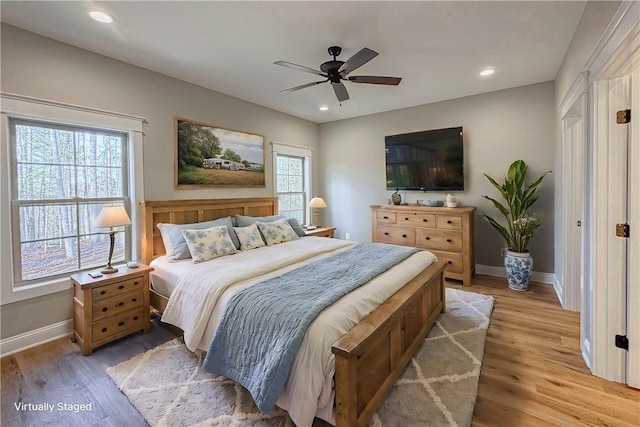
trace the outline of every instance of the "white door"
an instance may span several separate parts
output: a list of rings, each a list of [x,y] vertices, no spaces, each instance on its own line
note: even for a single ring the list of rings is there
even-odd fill
[[[592,370],[594,374],[614,381],[625,382],[633,387],[640,388],[640,74],[634,74],[612,80],[597,82],[595,88],[595,118],[593,159],[595,175],[593,202],[595,228],[594,232],[595,250],[593,265],[594,275],[593,280],[593,359]],[[631,117],[630,123],[618,123],[617,114],[629,110]],[[621,229],[628,225],[629,236],[625,237]],[[622,348],[626,339],[629,350]]]
[[[584,213],[583,203],[585,159],[585,120],[584,95],[581,95],[563,118],[563,151],[562,155],[563,169],[563,198],[565,241],[564,266],[564,277],[560,296],[562,305],[566,309],[577,311],[581,310],[581,295],[583,288],[582,276],[583,244],[583,232]]]

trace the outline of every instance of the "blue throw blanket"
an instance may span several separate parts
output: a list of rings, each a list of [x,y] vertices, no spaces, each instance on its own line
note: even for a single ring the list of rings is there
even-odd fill
[[[415,253],[418,249],[380,243],[362,243],[340,253],[318,260],[274,278],[268,279],[238,293],[230,300],[203,364],[203,370],[233,379],[249,390],[260,410],[265,413],[271,411],[284,389],[294,359],[309,326],[320,312],[343,296],[374,278]]]

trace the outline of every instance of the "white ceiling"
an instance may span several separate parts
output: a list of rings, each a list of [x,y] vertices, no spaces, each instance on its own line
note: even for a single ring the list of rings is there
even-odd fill
[[[93,2],[85,1],[1,1],[1,21],[45,36],[312,121],[321,123],[546,81],[554,80],[585,6],[583,1],[434,2],[412,1],[343,2],[339,1],[259,2],[180,1],[166,2],[138,1]],[[326,48],[334,44],[344,49],[339,59],[344,61],[365,46],[379,52],[379,56],[350,74],[396,76],[404,78],[398,87],[345,82],[351,99],[339,105],[329,82],[284,95],[280,90],[323,79],[315,75],[274,65],[275,60],[284,60],[316,69],[330,58]],[[89,6],[108,12],[116,21],[111,24],[99,24],[88,17]],[[480,78],[477,73],[488,65],[497,69],[493,77]],[[317,110],[322,103],[329,107],[328,111]]]

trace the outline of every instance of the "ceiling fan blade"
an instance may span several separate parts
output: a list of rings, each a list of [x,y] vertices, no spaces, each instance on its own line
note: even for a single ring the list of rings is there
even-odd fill
[[[349,99],[349,96],[346,88],[342,82],[336,83],[332,82],[332,86],[336,95],[337,98],[340,102],[345,101]]]
[[[275,61],[274,64],[301,71],[315,74],[320,75],[325,77],[329,77],[327,75],[318,70],[292,63],[285,61]]]
[[[364,83],[386,85],[398,85],[403,78],[396,77],[373,76],[349,76],[348,80],[355,83]]]
[[[321,83],[328,81],[329,80],[322,80],[324,81],[319,81],[306,84],[298,86],[283,90],[279,91],[282,93],[286,93],[295,91],[309,87],[314,86]]]
[[[340,75],[344,76],[365,64],[374,58],[379,54],[371,49],[365,47],[359,51],[350,58],[340,67],[339,71]]]

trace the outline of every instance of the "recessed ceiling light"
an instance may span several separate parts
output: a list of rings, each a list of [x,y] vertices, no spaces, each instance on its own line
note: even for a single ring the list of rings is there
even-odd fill
[[[489,68],[482,70],[479,74],[479,75],[484,77],[489,76],[495,73],[495,69],[491,68]]]
[[[96,10],[94,10],[89,12],[90,17],[95,20],[102,23],[111,23],[113,22],[113,18],[111,16],[104,12]]]
[[[326,111],[330,108],[329,107],[325,105],[321,105],[319,108],[320,111]]]

